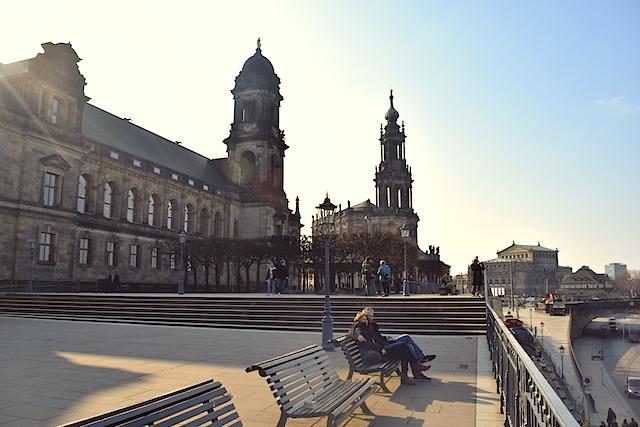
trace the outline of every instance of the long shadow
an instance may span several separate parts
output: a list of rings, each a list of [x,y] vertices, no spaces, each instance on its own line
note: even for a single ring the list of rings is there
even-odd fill
[[[260,410],[275,414],[278,410],[266,383],[256,375],[243,373],[246,366],[320,341],[320,333],[271,332],[248,330],[211,329],[150,326],[8,318],[0,318],[0,401],[4,395],[11,399],[11,391],[2,389],[6,385],[18,390],[29,402],[5,408],[0,404],[0,416],[34,421],[35,425],[62,423],[142,401],[176,388],[176,373],[189,372],[182,380],[185,385],[210,378],[221,380],[232,394],[249,402],[236,405],[241,418],[244,410],[256,415],[256,400],[263,406]],[[475,403],[475,387],[460,381],[450,381],[443,383],[436,379],[429,383],[415,387],[401,386],[388,399],[414,411],[425,411],[435,400],[447,402]],[[366,417],[356,411],[355,418],[371,421],[372,425],[395,424],[406,419],[385,415]],[[346,361],[340,352],[334,352],[329,356],[344,379],[347,366]],[[149,362],[143,371],[126,367],[131,357],[142,365]],[[173,385],[158,384],[156,380],[171,376]],[[77,408],[86,406],[85,401],[95,409],[82,414]],[[115,389],[130,387],[132,394],[128,396]],[[36,406],[38,410],[26,412],[28,405]],[[154,370],[153,364],[163,365]],[[114,361],[108,358],[124,358]]]

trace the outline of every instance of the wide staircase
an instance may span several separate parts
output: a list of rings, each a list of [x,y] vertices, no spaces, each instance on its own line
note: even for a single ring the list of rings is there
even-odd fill
[[[195,297],[81,294],[0,294],[0,316],[10,316],[62,320],[123,323],[155,325],[245,329],[303,331],[321,332],[324,307],[324,299],[320,297],[300,297],[289,295],[265,297],[247,295],[235,296],[213,294]],[[338,297],[330,299],[335,333],[346,332],[351,325],[354,314],[364,306],[372,306],[376,312],[376,320],[382,324],[384,333],[395,334],[404,333],[428,335],[473,335],[486,334],[486,309],[483,299],[460,296],[446,297],[442,296],[414,297],[408,298],[382,298]]]

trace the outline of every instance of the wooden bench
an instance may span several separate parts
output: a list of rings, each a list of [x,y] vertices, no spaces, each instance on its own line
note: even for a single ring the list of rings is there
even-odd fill
[[[166,427],[178,424],[187,424],[191,426],[206,425],[220,427],[238,427],[242,425],[234,405],[230,401],[231,397],[221,383],[212,380],[207,381],[174,391],[146,401],[99,415],[66,424],[61,427],[92,426],[127,426],[134,427],[151,425]]]
[[[358,346],[354,339],[349,334],[333,339],[332,342],[335,347],[340,347],[349,364],[349,371],[347,379],[351,379],[354,372],[366,375],[379,375],[379,380],[375,382],[387,393],[391,393],[385,383],[385,377],[388,377],[395,372],[400,375],[399,367],[400,361],[396,360],[392,360],[370,365],[363,362],[362,355]]]
[[[258,371],[260,376],[265,377],[279,405],[281,413],[277,426],[284,427],[288,418],[303,418],[328,417],[327,426],[335,426],[354,411],[359,406],[365,414],[372,415],[364,400],[373,393],[373,380],[341,380],[338,376],[330,361],[326,352],[317,344],[246,367],[246,372]]]

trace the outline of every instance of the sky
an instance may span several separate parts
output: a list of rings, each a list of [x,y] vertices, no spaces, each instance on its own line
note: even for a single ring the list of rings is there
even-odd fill
[[[440,246],[442,260],[452,266],[452,274],[464,271],[474,256],[489,259],[512,242],[558,248],[560,264],[578,268],[585,264],[602,273],[607,262],[623,262],[633,269],[640,269],[640,2],[634,1],[455,1],[275,1],[209,2],[127,1],[93,2],[75,1],[37,2],[26,0],[3,7],[0,17],[0,62],[8,63],[36,56],[42,42],[70,42],[82,59],[79,66],[87,81],[86,91],[91,103],[212,158],[224,157],[233,110],[232,87],[245,60],[254,53],[258,36],[262,40],[262,53],[271,60],[282,82],[281,127],[286,132],[285,187],[292,209],[296,195],[300,197],[304,233],[310,234],[311,217],[327,191],[335,205],[375,200],[374,169],[379,160],[379,128],[388,107],[389,89],[394,88],[394,104],[406,126],[406,156],[414,176],[413,202],[420,219],[418,231],[420,247]]]

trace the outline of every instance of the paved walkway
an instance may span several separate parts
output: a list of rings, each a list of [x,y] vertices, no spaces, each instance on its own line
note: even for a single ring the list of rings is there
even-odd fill
[[[40,320],[0,317],[0,426],[34,426],[59,424],[134,403],[209,378],[220,380],[232,394],[242,420],[246,426],[274,426],[278,418],[279,411],[265,381],[255,373],[248,374],[243,371],[249,364],[320,341],[320,333],[284,333],[238,330],[148,326]],[[497,426],[502,424],[484,336],[435,336],[416,338],[428,351],[439,354],[430,373],[434,381],[414,386],[400,386],[397,377],[390,381],[391,394],[375,394],[367,400],[376,416],[365,416],[359,413],[347,422],[347,426]],[[331,358],[341,377],[345,378],[347,366],[341,352],[332,352]],[[292,420],[288,425],[297,426],[323,425],[327,420]]]

